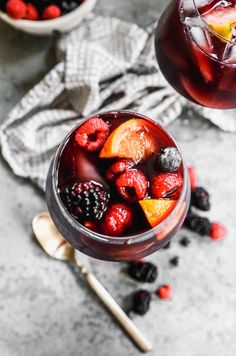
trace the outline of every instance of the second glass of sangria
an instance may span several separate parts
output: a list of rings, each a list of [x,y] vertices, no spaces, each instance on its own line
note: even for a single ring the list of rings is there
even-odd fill
[[[160,68],[165,77],[175,90],[188,99],[200,105],[215,108],[227,109],[236,107],[236,0],[173,0],[166,9],[161,17],[156,30],[155,42],[156,54]]]

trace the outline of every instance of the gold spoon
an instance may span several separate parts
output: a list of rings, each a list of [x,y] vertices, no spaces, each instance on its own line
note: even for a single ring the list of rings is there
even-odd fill
[[[84,278],[88,284],[104,304],[114,317],[124,329],[130,337],[143,352],[151,351],[152,347],[148,340],[144,337],[132,321],[93,274],[87,271],[85,267],[80,262],[75,254],[75,250],[61,235],[54,224],[48,212],[41,212],[35,216],[32,222],[33,230],[38,242],[47,254],[55,259],[67,261],[75,262]]]

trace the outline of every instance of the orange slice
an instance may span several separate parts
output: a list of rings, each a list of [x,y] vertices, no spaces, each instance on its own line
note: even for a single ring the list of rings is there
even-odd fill
[[[177,201],[173,200],[161,199],[148,199],[144,200],[138,201],[149,223],[152,227],[154,227],[161,223],[170,213],[174,208],[177,202]]]
[[[117,128],[113,131],[106,141],[100,153],[100,158],[112,158],[117,157],[122,158],[131,159],[136,162],[147,158],[154,152],[158,150],[158,140],[153,129],[153,125],[147,121],[143,119],[131,119],[122,124]]]

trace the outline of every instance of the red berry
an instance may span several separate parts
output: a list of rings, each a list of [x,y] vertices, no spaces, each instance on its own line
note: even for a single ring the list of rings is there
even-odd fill
[[[228,229],[224,226],[218,222],[214,222],[212,223],[211,224],[211,228],[209,236],[212,240],[222,240],[226,238],[228,234]]]
[[[116,178],[117,178],[118,175],[126,171],[131,168],[134,164],[134,162],[133,161],[122,159],[124,160],[120,160],[112,164],[110,168],[108,170],[106,174],[107,179],[112,180]]]
[[[180,191],[182,187],[183,181],[183,179],[181,175],[177,173],[161,173],[153,177],[151,184],[151,189],[152,197],[157,199],[160,198],[168,198],[172,197],[177,199],[179,196]]]
[[[39,14],[37,8],[33,5],[29,3],[30,4],[26,4],[27,10],[26,8],[26,12],[25,19],[33,21],[37,21],[39,18]]]
[[[61,16],[61,12],[60,8],[56,5],[51,5],[47,6],[44,10],[42,14],[42,18],[45,20],[49,20],[57,18]]]
[[[104,234],[112,236],[121,236],[124,231],[129,227],[131,226],[133,218],[133,214],[131,208],[126,204],[120,203],[116,203],[112,205],[108,211],[102,224],[102,227]]]
[[[21,19],[25,17],[26,13],[26,4],[21,0],[9,0],[6,5],[6,10],[8,15],[13,18],[16,19]]]
[[[77,129],[75,137],[76,142],[83,148],[88,151],[96,151],[100,149],[103,145],[107,138],[109,134],[109,128],[107,124],[102,119],[98,118],[92,118],[84,123]]]
[[[132,169],[123,173],[117,178],[115,183],[117,187],[117,189],[119,193],[124,199],[128,201],[133,202],[144,199],[147,194],[148,184],[148,182],[144,174],[140,171],[136,169]]]
[[[157,290],[157,295],[158,295],[160,299],[167,300],[171,299],[173,296],[173,287],[170,285],[164,285],[160,286]]]
[[[189,166],[187,167],[190,180],[190,185],[192,190],[193,190],[198,186],[198,182],[196,170],[194,167]]]

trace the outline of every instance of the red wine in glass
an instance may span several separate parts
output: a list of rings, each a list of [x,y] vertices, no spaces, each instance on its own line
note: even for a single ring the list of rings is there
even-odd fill
[[[162,14],[156,30],[155,45],[157,59],[161,70],[167,80],[175,90],[188,99],[203,106],[224,109],[236,107],[236,35],[235,27],[236,25],[236,0],[173,0]]]

